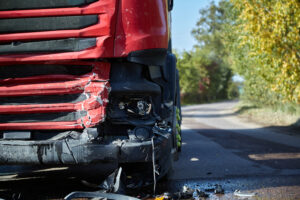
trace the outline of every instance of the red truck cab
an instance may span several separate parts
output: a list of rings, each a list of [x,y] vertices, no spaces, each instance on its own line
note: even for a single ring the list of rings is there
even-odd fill
[[[171,0],[23,0],[0,1],[0,165],[8,165],[77,166],[96,167],[98,172],[109,173],[121,166],[128,171],[134,171],[132,166],[144,166],[150,173],[154,161],[161,176],[165,175],[171,166],[173,156],[180,148],[180,141],[178,125],[182,122],[178,116],[180,109],[178,74],[176,67],[176,59],[171,50],[170,23]]]

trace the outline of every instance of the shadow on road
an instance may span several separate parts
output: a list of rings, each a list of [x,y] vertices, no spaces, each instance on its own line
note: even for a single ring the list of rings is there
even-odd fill
[[[237,114],[233,113],[227,113],[225,114],[183,114],[182,117],[185,118],[220,118],[230,116],[234,116]]]
[[[244,129],[239,130],[235,129],[234,132],[230,130],[212,129],[192,129],[192,131],[196,132],[210,139],[224,148],[232,152],[242,158],[256,163],[262,165],[268,166],[277,169],[300,169],[300,148],[291,147],[286,145],[281,144],[256,138],[249,136],[237,133],[238,132],[242,133],[250,130]],[[261,131],[258,129],[250,129],[253,131]],[[276,127],[270,127],[273,128],[278,128]]]
[[[197,124],[193,123],[194,128],[185,129],[183,132],[183,145],[180,160],[175,165],[175,170],[174,181],[171,182],[170,190],[176,191],[186,185],[192,188],[198,188],[202,190],[213,187],[216,184],[222,185],[225,190],[225,194],[224,199],[232,199],[232,195],[235,190],[254,191],[265,194],[262,196],[268,199],[278,199],[276,195],[282,196],[283,199],[291,194],[300,196],[300,148],[293,147],[241,134],[243,131],[262,131],[258,129],[242,129],[226,130],[208,127],[205,127],[201,124]],[[226,193],[231,194],[226,197]],[[223,199],[219,197],[216,199]]]

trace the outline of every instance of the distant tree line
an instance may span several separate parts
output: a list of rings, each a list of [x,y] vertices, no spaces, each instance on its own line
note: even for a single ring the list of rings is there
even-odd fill
[[[181,81],[182,98],[185,103],[203,102],[234,98],[239,94],[240,84],[232,81],[233,74],[239,74],[244,78],[242,98],[245,100],[254,102],[258,104],[268,105],[289,104],[299,106],[300,102],[300,37],[299,33],[300,25],[300,4],[298,0],[222,0],[217,4],[212,2],[208,8],[200,10],[200,17],[192,33],[197,42],[192,51],[177,52],[178,60],[178,66],[181,76],[180,83]]]

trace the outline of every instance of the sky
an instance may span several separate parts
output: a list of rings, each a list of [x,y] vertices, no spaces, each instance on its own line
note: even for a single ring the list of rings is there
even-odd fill
[[[184,50],[190,51],[196,43],[196,40],[192,37],[191,33],[192,29],[196,27],[196,23],[200,18],[199,9],[207,8],[210,4],[211,0],[174,0],[174,7],[172,13],[172,42],[173,48],[181,52]],[[243,81],[242,77],[235,75],[233,78],[234,81]],[[214,0],[215,3],[219,2],[219,0]]]
[[[180,52],[184,50],[191,50],[193,46],[196,42],[192,36],[191,33],[192,29],[196,27],[196,23],[200,17],[199,11],[200,9],[208,7],[211,1],[212,0],[174,0],[174,7],[172,13],[172,40],[173,48],[177,50]],[[219,1],[215,0],[215,3]]]

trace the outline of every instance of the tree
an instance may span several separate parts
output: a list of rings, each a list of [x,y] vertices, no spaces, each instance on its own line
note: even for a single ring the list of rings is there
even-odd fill
[[[233,12],[237,13],[237,18],[230,30],[234,38],[227,40],[233,62],[233,67],[235,71],[245,77],[245,93],[257,100],[271,104],[281,101],[288,102],[300,103],[300,40],[299,36],[300,20],[300,4],[298,0],[230,0],[234,6]]]
[[[208,100],[223,99],[227,99],[227,92],[228,88],[232,75],[228,58],[228,52],[225,46],[224,40],[223,27],[230,22],[226,12],[227,8],[230,4],[225,1],[221,1],[217,6],[213,1],[208,8],[200,10],[200,18],[197,23],[195,29],[193,29],[192,33],[194,37],[199,43],[195,45],[196,51],[196,56],[202,57],[202,61],[203,66],[208,72],[204,84],[206,83],[206,87],[207,89],[205,94]]]
[[[176,53],[177,57],[177,68],[179,69],[180,77],[181,94],[193,93],[197,93],[199,89],[199,82],[206,76],[207,72],[201,65],[201,61],[196,57],[195,58],[194,52],[188,52],[184,51],[182,54]]]

